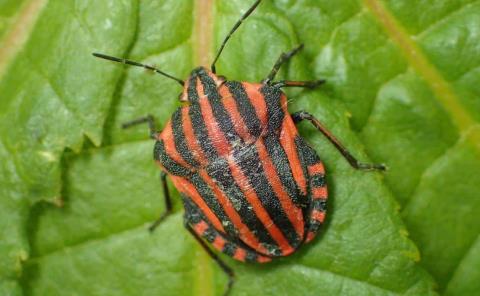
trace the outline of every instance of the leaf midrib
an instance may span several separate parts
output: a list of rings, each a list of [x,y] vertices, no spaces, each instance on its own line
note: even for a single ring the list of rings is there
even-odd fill
[[[8,32],[0,42],[0,79],[3,77],[10,63],[21,49],[23,44],[27,41],[31,31],[34,29],[36,22],[41,14],[41,13],[48,2],[48,0],[31,0],[28,2],[23,4],[23,6],[17,15],[15,21],[12,23]]]
[[[213,16],[214,0],[202,0],[200,1],[195,1],[194,8],[194,25],[192,42],[196,42],[196,44],[192,44],[194,57],[193,58],[194,63],[206,67],[211,60],[211,45],[213,41]],[[213,284],[214,282],[214,273],[210,263],[211,259],[204,250],[200,250],[195,257],[197,261],[194,283],[194,292],[198,295],[215,295]]]
[[[405,57],[409,65],[414,68],[429,86],[442,106],[446,113],[450,115],[453,123],[457,126],[460,136],[450,149],[452,149],[465,137],[476,148],[475,151],[480,155],[480,132],[479,125],[462,105],[458,97],[448,83],[439,72],[429,61],[421,50],[406,31],[386,8],[377,0],[363,0],[366,6],[398,47]],[[448,281],[447,288],[461,264],[463,259],[467,255],[468,251],[457,264]],[[417,183],[417,187],[412,192],[413,197],[425,173],[436,161],[435,159],[429,166],[425,168]],[[473,2],[462,6],[448,16],[452,15],[477,2]],[[423,36],[426,31],[437,25],[440,22],[437,22],[418,34],[418,36]],[[446,149],[444,153],[437,158],[441,158],[449,149]],[[404,208],[409,204],[407,203]]]

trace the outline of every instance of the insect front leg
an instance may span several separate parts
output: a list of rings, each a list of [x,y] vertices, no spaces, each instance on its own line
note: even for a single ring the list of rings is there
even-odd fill
[[[327,139],[331,142],[350,164],[353,168],[363,170],[378,170],[385,171],[387,167],[383,164],[372,164],[359,162],[347,149],[328,129],[317,119],[312,115],[307,112],[303,111],[295,112],[291,116],[294,122],[297,123],[305,119],[311,122],[313,126],[314,126],[327,137]]]
[[[275,77],[282,65],[286,62],[291,58],[303,48],[303,44],[300,44],[299,46],[291,50],[292,51],[282,53],[277,60],[269,74],[262,82],[264,84],[270,84],[271,82]]]
[[[316,88],[321,85],[325,83],[325,80],[302,81],[295,81],[283,80],[276,82],[272,83],[272,86],[280,88],[285,87],[300,87],[312,89]]]
[[[277,60],[275,64],[267,77],[261,82],[264,84],[268,84],[278,88],[287,87],[303,87],[312,89],[317,87],[325,82],[325,80],[301,81],[294,81],[284,80],[276,82],[272,82],[282,65],[285,63],[303,48],[303,44],[302,44],[288,52],[282,53]]]
[[[165,172],[161,172],[160,179],[162,184],[162,188],[164,193],[165,207],[165,212],[161,214],[159,218],[155,221],[152,224],[149,228],[149,232],[153,232],[160,223],[171,213],[172,209],[172,204],[167,182],[166,178],[167,174]]]
[[[158,133],[155,128],[154,117],[151,115],[147,115],[124,123],[122,124],[122,128],[124,129],[129,128],[136,125],[141,124],[147,123],[149,128],[150,134],[149,133],[150,138],[155,139]]]

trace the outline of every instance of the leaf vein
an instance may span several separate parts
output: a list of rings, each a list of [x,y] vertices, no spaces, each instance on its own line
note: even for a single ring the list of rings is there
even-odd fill
[[[415,35],[414,38],[421,38],[425,35],[430,31],[434,30],[434,28],[439,26],[451,19],[453,17],[462,12],[466,9],[477,4],[478,3],[480,3],[480,1],[477,0],[458,7],[457,9],[451,11],[446,15],[442,16],[441,18],[434,22],[430,24]]]
[[[430,87],[438,100],[459,130],[463,132],[475,123],[468,111],[462,106],[457,95],[435,66],[434,67],[411,37],[386,8],[378,0],[364,0],[365,6],[369,8],[372,14],[384,28],[387,33],[400,49],[408,62],[424,79]]]

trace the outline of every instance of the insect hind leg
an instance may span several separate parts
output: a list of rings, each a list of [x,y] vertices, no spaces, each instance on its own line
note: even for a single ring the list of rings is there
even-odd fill
[[[185,221],[185,227],[191,234],[204,250],[217,264],[228,277],[228,283],[223,295],[228,295],[230,292],[235,280],[235,276],[234,272],[218,255],[214,253],[201,237],[193,227]],[[205,223],[204,221],[201,222]]]
[[[266,262],[271,260],[270,258],[259,255],[253,250],[250,249],[233,240],[212,226],[205,217],[199,207],[192,202],[188,196],[182,193],[185,208],[184,225],[186,229],[190,232],[195,239],[209,256],[213,259],[226,275],[228,278],[228,283],[223,296],[228,295],[232,288],[235,281],[235,276],[234,271],[205,243],[208,242],[217,250],[239,261],[260,262]]]
[[[185,212],[184,220],[186,228],[190,228],[195,232],[197,236],[206,240],[216,249],[221,252],[237,260],[247,262],[259,262],[261,263],[271,261],[271,258],[257,253],[257,252],[239,241],[236,237],[230,237],[213,226],[206,217],[203,212],[185,193],[181,193],[184,204]]]

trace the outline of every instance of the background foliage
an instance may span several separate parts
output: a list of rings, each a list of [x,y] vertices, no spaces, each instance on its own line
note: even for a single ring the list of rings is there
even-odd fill
[[[303,109],[317,115],[360,159],[387,163],[390,169],[386,174],[354,172],[325,139],[306,124],[299,129],[320,154],[327,166],[330,195],[327,224],[319,238],[292,256],[267,265],[241,264],[225,258],[238,274],[232,295],[341,295],[427,294],[470,295],[480,290],[480,195],[480,26],[480,1],[466,0],[416,1],[346,0],[266,0],[233,38],[218,65],[219,72],[234,80],[260,81],[268,72],[279,54],[303,42],[306,48],[279,75],[293,79],[325,78],[329,82],[318,91],[289,91],[291,111]],[[91,52],[96,51],[158,65],[161,69],[184,78],[194,66],[209,60],[228,30],[252,1],[152,1],[115,1],[6,0],[0,3],[0,295],[131,295],[141,293],[147,295],[220,295],[227,280],[182,227],[182,209],[174,188],[175,212],[151,236],[145,229],[163,209],[162,192],[151,157],[153,145],[143,127],[121,131],[120,123],[152,112],[160,128],[177,106],[178,85],[162,77],[91,58]]]

